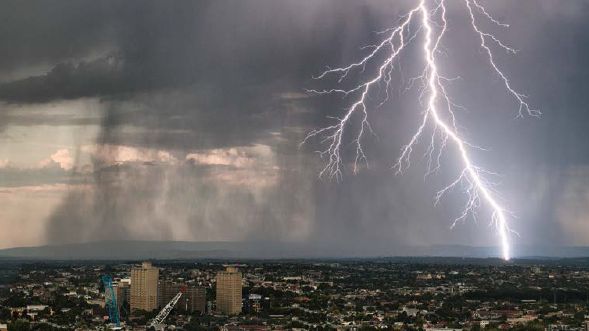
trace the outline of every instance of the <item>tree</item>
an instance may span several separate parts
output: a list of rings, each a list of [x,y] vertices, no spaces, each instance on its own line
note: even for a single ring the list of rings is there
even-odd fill
[[[16,320],[8,325],[8,331],[30,331],[31,329],[30,324],[28,321],[22,320]]]
[[[200,321],[196,318],[192,318],[189,323],[184,326],[187,331],[203,331],[207,330],[207,328],[201,325]]]
[[[2,307],[0,307],[0,320],[7,320],[11,319],[11,312],[8,308]]]
[[[42,323],[37,325],[32,328],[33,331],[56,331],[60,329],[58,329],[54,327],[49,324],[45,323]]]

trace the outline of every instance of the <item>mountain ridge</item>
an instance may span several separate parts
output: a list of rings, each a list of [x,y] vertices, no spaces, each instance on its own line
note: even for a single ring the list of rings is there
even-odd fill
[[[463,245],[399,246],[391,246],[373,250],[359,249],[352,244],[348,247],[335,247],[326,243],[276,242],[269,241],[261,242],[216,241],[206,242],[174,241],[110,240],[78,243],[8,248],[0,249],[0,258],[9,259],[18,258],[36,260],[129,260],[152,259],[274,259],[307,258],[359,258],[382,257],[451,257],[474,258],[494,258],[499,257],[499,250],[495,247],[478,247]],[[589,257],[589,247],[531,246],[514,247],[514,258],[570,258]]]

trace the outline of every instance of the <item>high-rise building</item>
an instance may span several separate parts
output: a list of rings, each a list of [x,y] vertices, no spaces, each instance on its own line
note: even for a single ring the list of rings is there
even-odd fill
[[[131,289],[131,280],[129,279],[121,279],[114,287],[116,295],[117,305],[119,309],[120,309],[122,305],[126,302],[128,304],[130,304]]]
[[[140,267],[135,267],[131,269],[131,284],[130,307],[132,311],[137,310],[153,311],[158,308],[158,289],[159,269],[155,267],[154,268],[150,262],[143,262]]]
[[[225,271],[218,272],[216,278],[216,297],[217,311],[230,315],[235,315],[241,313],[242,307],[242,274],[233,267],[227,267]]]
[[[199,286],[190,286],[186,288],[184,301],[179,302],[182,306],[182,308],[189,312],[199,312],[203,315],[206,311],[206,291],[205,287]]]
[[[205,313],[206,305],[206,291],[204,287],[189,285],[167,281],[161,281],[159,284],[159,307],[163,308],[178,292],[182,291],[183,293],[175,307],[179,311],[192,313],[196,312]]]

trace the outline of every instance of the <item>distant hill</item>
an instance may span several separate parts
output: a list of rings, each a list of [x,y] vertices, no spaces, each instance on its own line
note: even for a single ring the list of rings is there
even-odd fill
[[[374,252],[358,254],[358,250],[353,247],[345,249],[332,247],[326,244],[266,242],[193,242],[171,241],[102,241],[85,243],[12,248],[0,250],[0,260],[19,259],[46,260],[128,260],[151,259],[284,259],[307,258],[351,258],[374,257],[399,257],[403,256],[424,257],[440,257],[485,258],[499,256],[497,248],[489,247],[476,247],[456,245],[440,245],[425,247],[392,247],[382,248]],[[513,252],[515,257],[536,258],[589,257],[589,247],[516,247]]]
[[[186,242],[164,241],[102,241],[97,242],[57,245],[51,245],[35,247],[20,247],[0,250],[0,257],[6,257],[32,259],[99,260],[124,260],[147,259],[184,259],[207,258],[219,258],[240,257],[245,249],[252,254],[257,253],[252,244],[249,248],[247,243],[219,242]]]

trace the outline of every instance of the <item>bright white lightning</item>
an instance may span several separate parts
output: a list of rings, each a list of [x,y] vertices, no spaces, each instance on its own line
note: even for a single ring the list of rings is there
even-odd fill
[[[320,171],[320,176],[341,178],[343,163],[341,152],[344,136],[356,114],[360,115],[360,126],[357,132],[353,132],[353,141],[356,151],[353,169],[355,174],[359,169],[359,163],[368,162],[361,142],[367,130],[372,131],[368,118],[367,98],[375,86],[385,83],[386,98],[380,105],[387,101],[393,70],[402,52],[419,34],[423,34],[422,41],[422,49],[425,66],[421,75],[413,79],[422,83],[420,99],[426,99],[420,124],[416,132],[402,149],[395,166],[396,172],[400,173],[410,165],[411,153],[428,126],[432,125],[432,134],[427,151],[428,158],[427,174],[434,172],[440,167],[440,158],[448,143],[456,149],[463,167],[457,179],[436,194],[436,204],[445,193],[459,185],[464,185],[468,200],[460,216],[454,220],[452,226],[469,216],[475,214],[475,209],[483,203],[491,210],[491,219],[497,230],[503,259],[510,259],[509,228],[505,210],[497,200],[489,182],[484,177],[485,171],[473,164],[469,155],[469,150],[474,147],[465,141],[458,132],[454,112],[456,105],[452,102],[445,85],[450,79],[440,74],[435,56],[440,52],[440,44],[447,30],[446,7],[445,0],[439,0],[429,9],[427,0],[420,0],[419,4],[408,12],[400,21],[399,26],[380,32],[387,37],[378,44],[372,46],[372,51],[361,60],[344,67],[327,70],[316,78],[321,79],[331,75],[338,75],[340,84],[353,69],[363,73],[367,65],[377,60],[380,54],[387,54],[380,64],[375,75],[366,81],[347,89],[310,90],[309,92],[320,94],[337,93],[347,96],[357,95],[356,99],[346,110],[343,116],[336,118],[333,125],[311,131],[304,140],[303,144],[312,138],[322,136],[321,143],[327,146],[325,150],[319,152],[321,156],[327,158],[326,166]],[[501,27],[508,27],[492,17],[482,4],[475,0],[464,0],[473,31],[479,38],[481,48],[486,55],[491,69],[502,81],[506,90],[519,104],[518,116],[528,115],[537,116],[539,112],[531,108],[525,100],[525,96],[513,89],[509,80],[496,63],[490,45],[493,44],[511,53],[515,53],[514,49],[508,46],[493,35],[482,30],[477,23],[478,15]],[[416,24],[419,28],[412,32],[411,24]]]

